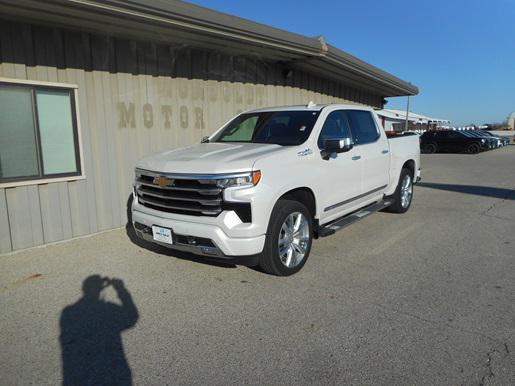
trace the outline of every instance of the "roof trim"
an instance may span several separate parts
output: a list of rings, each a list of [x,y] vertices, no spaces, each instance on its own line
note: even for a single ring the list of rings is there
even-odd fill
[[[311,38],[181,1],[159,0],[54,0],[50,2],[43,2],[36,0],[18,0],[14,2],[7,0],[0,0],[0,10],[4,13],[15,15],[19,14],[26,18],[40,22],[55,23],[77,29],[83,26],[102,32],[133,33],[143,31],[148,35],[160,35],[163,30],[173,32],[170,36],[180,35],[181,41],[195,45],[216,41],[220,45],[229,49],[233,46],[276,58],[286,58],[294,63],[308,62],[326,76],[346,81],[347,77],[353,80],[354,84],[363,82],[363,88],[372,89],[383,97],[418,94],[418,88],[327,43],[323,37]],[[163,40],[171,37],[163,35]],[[326,68],[320,71],[319,66]]]

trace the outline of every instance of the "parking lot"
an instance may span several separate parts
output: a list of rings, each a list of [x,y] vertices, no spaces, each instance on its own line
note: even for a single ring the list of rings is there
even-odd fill
[[[404,215],[377,213],[335,235],[315,241],[309,261],[301,272],[288,278],[272,277],[247,267],[230,267],[156,253],[133,243],[122,229],[0,257],[0,383],[6,385],[25,384],[56,384],[63,380],[62,350],[76,358],[65,358],[65,374],[80,374],[82,364],[91,363],[100,377],[108,373],[136,384],[318,384],[515,384],[515,145],[477,155],[457,154],[422,155],[423,180],[415,190],[412,209]],[[94,274],[123,280],[126,291],[121,290],[124,307],[102,308],[100,298],[80,300],[84,280]],[[103,290],[106,300],[118,302],[114,284]],[[80,338],[68,339],[67,333],[82,325]]]

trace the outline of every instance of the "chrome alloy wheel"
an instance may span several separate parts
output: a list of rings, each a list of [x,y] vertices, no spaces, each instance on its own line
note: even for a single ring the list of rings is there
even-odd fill
[[[281,227],[279,235],[278,243],[279,257],[284,266],[291,268],[298,266],[303,261],[309,246],[310,240],[308,219],[301,213],[299,212],[293,212],[287,216]]]
[[[410,175],[406,174],[402,182],[400,195],[401,197],[401,205],[403,208],[407,208],[410,204],[412,196],[413,190],[413,188],[412,179]]]

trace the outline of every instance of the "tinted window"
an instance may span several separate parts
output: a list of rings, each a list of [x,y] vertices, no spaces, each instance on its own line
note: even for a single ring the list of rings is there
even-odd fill
[[[351,134],[348,126],[348,122],[346,117],[345,112],[340,110],[331,112],[327,117],[322,128],[318,141],[318,147],[322,149],[326,140],[331,139],[350,138]]]
[[[258,143],[269,143],[283,145],[298,145],[306,141],[310,134],[315,122],[319,115],[319,111],[281,111],[277,112],[262,112],[242,114],[230,122],[223,128],[219,134],[212,138],[212,142],[235,142]]]
[[[364,144],[373,142],[377,140],[379,136],[379,134],[372,116],[369,111],[355,110],[347,110],[346,112],[349,120],[353,136],[353,140],[355,144]]]

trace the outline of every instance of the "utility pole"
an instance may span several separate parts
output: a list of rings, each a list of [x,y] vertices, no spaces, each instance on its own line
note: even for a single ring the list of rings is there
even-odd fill
[[[410,97],[408,94],[407,99],[406,116],[405,120],[405,124],[404,131],[407,131],[408,129],[408,119],[409,115],[410,101]]]

